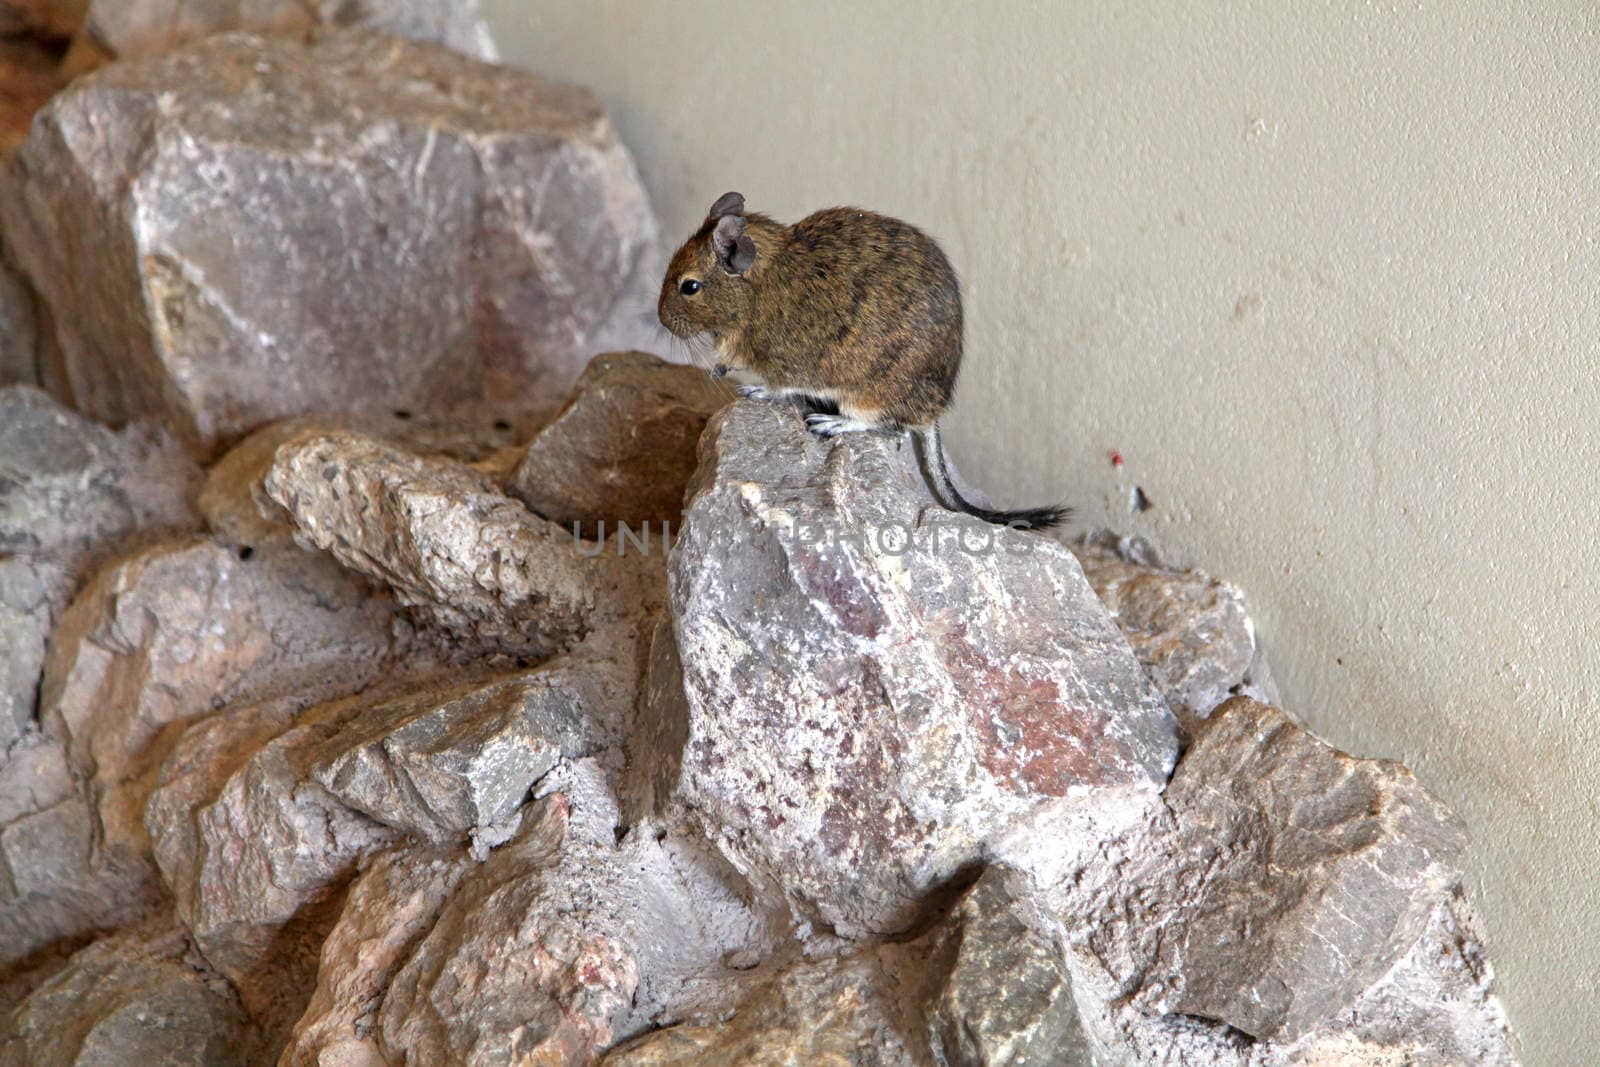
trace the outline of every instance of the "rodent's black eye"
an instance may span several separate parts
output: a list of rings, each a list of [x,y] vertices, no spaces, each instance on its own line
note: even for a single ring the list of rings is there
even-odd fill
[[[680,282],[679,289],[680,293],[691,296],[701,291],[702,285],[700,281],[691,278],[687,278]]]

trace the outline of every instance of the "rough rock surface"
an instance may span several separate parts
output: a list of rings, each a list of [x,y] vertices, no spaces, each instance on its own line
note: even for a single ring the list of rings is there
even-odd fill
[[[207,971],[190,950],[180,930],[148,926],[105,938],[74,954],[63,969],[35,991],[6,1019],[0,1043],[0,1067],[99,1067],[116,1064],[180,1067],[244,1067],[245,1020],[226,983]]]
[[[404,632],[392,603],[321,559],[293,549],[252,554],[249,559],[209,541],[183,539],[155,545],[101,572],[64,614],[51,641],[41,702],[44,724],[67,743],[72,766],[83,778],[94,778],[103,797],[123,785],[153,773],[166,750],[158,741],[169,725],[197,717],[233,703],[287,696],[304,703],[358,689],[380,675]],[[143,843],[137,807],[130,816],[119,801],[102,803],[108,842]]]
[[[461,640],[521,655],[544,655],[569,646],[600,623],[632,614],[654,597],[646,590],[660,583],[660,552],[629,555],[625,544],[581,550],[571,531],[532,515],[520,503],[498,493],[487,478],[455,463],[415,456],[381,441],[352,434],[330,433],[303,437],[280,449],[265,483],[267,495],[291,515],[302,543],[325,549],[346,565],[390,585],[397,597],[439,628]]]
[[[195,524],[194,499],[201,475],[184,453],[164,432],[147,425],[131,426],[118,434],[65,408],[36,387],[14,386],[0,389],[0,554],[48,554],[68,565],[76,564],[93,549],[105,550],[136,530],[185,528]]]
[[[1405,1064],[1420,1067],[1453,1067],[1461,1064],[1506,1067],[1515,1063],[1509,1027],[1498,1001],[1491,995],[1492,973],[1477,926],[1477,919],[1459,892],[1437,906],[1422,935],[1396,966],[1363,994],[1350,1011],[1323,1032],[1311,1035],[1285,1055],[1288,1061],[1327,1064]]]
[[[1290,722],[1281,711],[1240,696],[1217,710],[1178,767],[1164,797],[1172,819],[1120,860],[1112,849],[1105,869],[1069,888],[1059,911],[1082,930],[1088,948],[1120,985],[1122,994],[1141,1011],[1212,1019],[1258,1039],[1295,1040],[1344,1012],[1414,947],[1436,908],[1458,885],[1465,838],[1459,823],[1398,764],[1354,759],[1328,747]],[[1089,885],[1102,894],[1089,901],[1080,896]]]
[[[69,770],[63,744],[32,731],[13,742],[0,765],[0,968],[12,964],[45,945],[92,930],[112,928],[137,918],[149,903],[141,891],[147,877],[138,866],[95,850],[95,816]]]
[[[0,557],[0,649],[5,650],[0,662],[0,763],[7,747],[28,729],[35,719],[38,688],[44,662],[46,640],[53,623],[64,608],[71,582],[69,570],[58,562],[27,556]]]
[[[770,948],[771,924],[749,908],[705,855],[653,834],[617,836],[618,813],[598,767],[584,761],[570,766],[553,792],[525,813],[519,835],[464,878],[430,930],[392,979],[378,1018],[381,1047],[396,1060],[480,1064],[515,1062],[592,1062],[597,1052],[649,1020],[680,1015],[736,973],[722,963],[730,955],[760,959]]]
[[[148,857],[143,805],[180,724],[233,702],[283,696],[304,703],[359,687],[382,672],[406,630],[393,602],[363,587],[328,562],[292,549],[245,559],[207,540],[184,539],[156,544],[101,571],[62,616],[50,640],[40,699],[41,726],[63,755],[70,785],[60,800],[7,826],[8,852],[23,848],[49,862],[24,865],[30,876],[13,906],[4,910],[6,960],[14,959],[54,939],[124,921],[155,905],[160,895]]]
[[[303,33],[319,26],[357,26],[386,32],[421,42],[439,43],[490,63],[499,59],[476,0],[94,0],[88,3],[84,45],[94,58],[74,57],[77,68],[112,59],[128,59],[166,51],[214,34],[239,30],[274,33]],[[76,0],[80,10],[86,0]]]
[[[395,972],[430,928],[463,877],[475,867],[464,851],[396,850],[379,855],[352,886],[338,920],[322,944],[316,988],[279,1062],[282,1067],[317,1067],[379,1065],[386,1063],[375,1039],[376,1014]]]
[[[928,1014],[932,1047],[945,1064],[1006,1064],[1015,1067],[1065,1067],[1091,1064],[1090,1047],[1080,1028],[1065,959],[1056,944],[1030,927],[1015,909],[1032,891],[1015,884],[1024,880],[1000,868],[988,868],[950,916],[945,955],[952,956],[949,972]]]
[[[39,322],[35,299],[31,289],[21,275],[0,258],[0,386],[17,385],[41,385],[45,371],[41,364],[44,357],[43,328]],[[25,126],[16,132],[19,140],[26,131]],[[4,118],[0,115],[0,129],[4,128]]]
[[[230,545],[242,547],[293,543],[293,523],[285,510],[267,495],[264,482],[277,457],[278,450],[295,441],[321,433],[349,432],[383,440],[418,455],[452,459],[465,463],[501,462],[500,455],[511,450],[520,428],[526,430],[539,417],[529,414],[516,419],[466,414],[456,417],[427,417],[403,411],[398,414],[312,414],[274,422],[249,435],[209,468],[196,504],[211,532]]]
[[[143,413],[165,416],[189,443],[207,454],[273,418],[322,409],[424,411],[564,391],[580,371],[587,346],[656,240],[656,229],[633,163],[589,93],[372,32],[349,30],[298,40],[227,34],[160,57],[107,67],[54,98],[19,151],[0,210],[8,249],[52,312],[68,385],[81,411],[115,423]]]
[[[702,463],[671,565],[671,601],[688,702],[677,794],[740,869],[779,885],[797,911],[850,935],[903,929],[915,918],[927,893],[961,869],[1015,844],[1022,852],[1057,853],[1065,844],[1036,826],[1097,794],[1154,794],[1177,756],[1176,724],[1070,554],[1051,540],[935,510],[896,441],[864,434],[823,442],[807,434],[791,407],[741,401],[712,420],[702,440]]]
[[[603,1060],[606,1067],[662,1067],[690,1063],[713,1067],[738,1067],[755,1064],[783,1067],[863,1065],[867,1067],[913,1067],[932,1062],[925,1038],[902,1019],[903,998],[896,993],[897,977],[878,951],[867,951],[852,955],[788,963],[749,983],[751,990],[727,1021],[694,1023],[651,1032],[618,1047]]]
[[[1016,889],[1026,883],[991,867],[940,922],[914,939],[867,946],[837,943],[812,960],[791,951],[776,956],[736,979],[742,995],[732,1011],[702,1012],[677,1025],[649,1032],[611,1051],[604,1063],[634,1067],[694,1062],[716,1067],[741,1067],[746,1064],[868,1064],[879,1067],[1000,1064],[1063,1067],[1089,1062],[1074,1010],[1065,964],[1056,945],[1018,919]]]
[[[585,371],[558,417],[531,441],[510,482],[510,490],[538,514],[566,528],[576,523],[586,538],[600,538],[623,522],[636,529],[646,524],[679,526],[685,488],[697,466],[699,439],[708,418],[732,399],[733,392],[698,368],[670,363],[640,351],[597,356]]]
[[[1101,533],[1071,546],[1089,581],[1126,636],[1134,652],[1173,708],[1188,717],[1203,717],[1234,693],[1251,689],[1260,655],[1253,626],[1246,612],[1243,596],[1235,587],[1199,572],[1168,566],[1144,541]]]

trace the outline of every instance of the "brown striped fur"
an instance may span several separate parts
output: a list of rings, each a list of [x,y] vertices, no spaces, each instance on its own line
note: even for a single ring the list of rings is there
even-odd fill
[[[748,370],[763,379],[766,394],[815,398],[837,406],[839,415],[810,414],[806,425],[823,436],[854,430],[912,431],[924,454],[924,472],[935,495],[949,506],[998,524],[1040,529],[1058,523],[1068,512],[1057,506],[1006,511],[977,507],[964,499],[949,477],[936,423],[952,399],[962,355],[962,309],[958,281],[948,260],[933,239],[904,221],[854,208],[828,208],[787,227],[762,214],[746,212],[742,195],[728,192],[715,203],[703,224],[672,257],[657,304],[661,323],[682,339],[709,334],[718,348],[719,370]]]
[[[673,257],[659,299],[661,322],[680,338],[710,332],[724,366],[757,374],[769,389],[816,396],[837,404],[841,413],[889,429],[927,427],[935,421],[951,402],[962,353],[962,311],[957,277],[934,240],[906,222],[854,208],[830,208],[787,227],[762,214],[743,214],[743,232],[755,245],[755,262],[743,274],[731,269],[720,259],[711,237],[720,218],[710,217]],[[703,288],[691,297],[678,290],[684,278],[699,281]]]

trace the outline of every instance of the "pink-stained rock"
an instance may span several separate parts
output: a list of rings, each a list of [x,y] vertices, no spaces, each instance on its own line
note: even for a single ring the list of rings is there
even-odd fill
[[[938,511],[911,466],[911,451],[884,437],[861,434],[826,442],[810,436],[788,406],[741,401],[713,419],[701,441],[702,461],[671,567],[671,606],[687,701],[657,716],[687,715],[686,723],[658,728],[682,738],[682,750],[649,757],[675,763],[676,795],[741,870],[779,886],[797,912],[848,934],[895,931],[912,923],[933,891],[963,867],[1013,847],[1045,856],[1067,846],[1038,826],[1077,811],[1153,796],[1164,783],[1178,748],[1175,722],[1069,552],[1051,540]]]
[[[477,867],[462,850],[401,849],[380,854],[351,886],[338,920],[322,944],[315,990],[279,1061],[280,1067],[381,1067],[387,1063],[376,1040],[376,1013],[397,970],[433,925],[442,909],[463,878]]]

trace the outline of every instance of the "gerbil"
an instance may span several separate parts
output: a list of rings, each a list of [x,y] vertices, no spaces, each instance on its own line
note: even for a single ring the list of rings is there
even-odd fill
[[[743,369],[760,376],[765,386],[742,388],[742,394],[762,398],[801,397],[835,406],[838,414],[814,412],[805,417],[809,429],[823,437],[853,431],[912,432],[920,445],[930,486],[941,502],[993,523],[1038,529],[1057,524],[1067,513],[1057,506],[998,512],[973,505],[960,496],[948,473],[936,422],[951,402],[962,355],[962,309],[957,279],[945,255],[932,239],[906,222],[853,208],[824,209],[788,227],[758,213],[746,213],[742,195],[730,192],[716,200],[703,224],[673,256],[663,283],[657,311],[663,325],[681,339],[709,333],[718,351],[717,375]]]

